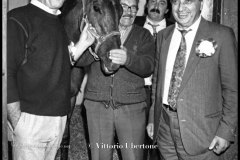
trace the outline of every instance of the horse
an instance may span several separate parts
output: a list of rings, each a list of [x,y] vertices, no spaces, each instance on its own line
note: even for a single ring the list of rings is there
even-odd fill
[[[122,8],[120,4],[119,0],[68,0],[63,4],[62,13],[62,17],[65,28],[70,40],[72,40],[75,44],[78,40],[84,25],[88,22],[95,30],[89,30],[95,38],[95,42],[93,46],[89,48],[89,52],[94,56],[95,60],[100,60],[102,70],[106,75],[112,74],[118,70],[119,65],[112,63],[109,57],[109,50],[114,49],[120,48],[121,43],[120,38],[120,33],[118,27],[120,18],[122,14]]]
[[[89,48],[89,53],[84,54],[92,54],[96,61],[100,61],[102,70],[105,75],[110,75],[116,72],[120,66],[111,62],[112,61],[108,58],[110,50],[120,48],[121,43],[120,38],[120,34],[118,30],[119,22],[121,16],[123,11],[121,6],[119,0],[66,0],[63,5],[61,9],[62,13],[60,17],[64,25],[67,34],[70,41],[76,43],[79,39],[82,30],[85,24],[89,23],[95,30],[90,32],[94,35],[96,40],[91,48]],[[70,121],[75,105],[76,101],[76,97],[81,87],[82,82],[86,71],[82,68],[77,67],[73,67],[71,73],[71,111],[68,117],[65,132],[62,141],[61,146],[65,146],[69,146],[70,136],[70,131],[69,127]],[[61,156],[61,160],[67,160],[68,154],[68,147],[62,147],[60,150]]]

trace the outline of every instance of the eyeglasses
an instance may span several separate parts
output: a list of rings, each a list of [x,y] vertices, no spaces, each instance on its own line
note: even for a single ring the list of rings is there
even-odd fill
[[[138,9],[138,7],[134,5],[132,6],[128,6],[127,4],[121,3],[122,6],[124,11],[128,11],[129,7],[131,11],[131,12],[136,13]]]

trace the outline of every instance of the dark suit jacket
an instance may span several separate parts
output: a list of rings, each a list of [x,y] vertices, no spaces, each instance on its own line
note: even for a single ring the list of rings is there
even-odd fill
[[[238,87],[237,82],[238,75],[237,68],[237,55],[236,40],[232,29],[218,24],[207,21],[202,18],[196,34],[185,71],[177,100],[177,112],[179,120],[180,132],[184,147],[189,155],[196,155],[206,151],[214,137],[216,135],[230,141],[234,141],[237,123],[237,107],[238,109],[237,98]],[[154,141],[156,140],[156,136],[158,129],[160,116],[162,109],[162,102],[166,60],[171,39],[175,25],[173,25],[159,32],[157,36],[157,49],[156,62],[153,79],[154,123]],[[196,44],[199,40],[213,38],[217,43],[217,49],[212,57],[202,58],[196,55]]]
[[[137,16],[134,21],[134,24],[136,24],[140,26],[144,26],[144,24],[146,20],[146,16]],[[170,25],[175,23],[167,19],[166,20],[166,26],[170,26]]]

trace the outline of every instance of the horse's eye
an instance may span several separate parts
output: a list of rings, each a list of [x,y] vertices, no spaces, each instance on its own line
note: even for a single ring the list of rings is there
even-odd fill
[[[97,6],[94,5],[93,7],[94,11],[100,13],[101,15],[101,9]]]

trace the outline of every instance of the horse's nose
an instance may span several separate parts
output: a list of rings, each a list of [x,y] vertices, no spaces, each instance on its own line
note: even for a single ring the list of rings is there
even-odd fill
[[[110,75],[114,73],[114,71],[110,70],[103,64],[102,67],[104,73],[108,75]]]
[[[116,64],[115,64],[111,62],[112,63],[107,64],[103,63],[101,63],[101,67],[103,71],[106,75],[110,75],[113,74],[119,69],[120,65]]]

